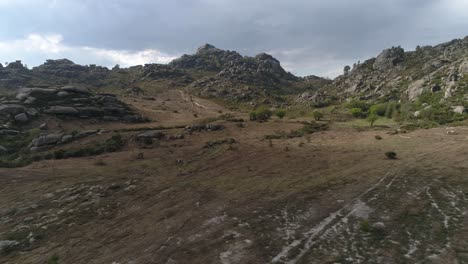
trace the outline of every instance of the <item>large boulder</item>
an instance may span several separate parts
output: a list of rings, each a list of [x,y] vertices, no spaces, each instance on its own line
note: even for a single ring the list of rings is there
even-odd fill
[[[53,134],[48,134],[40,136],[32,141],[30,145],[30,149],[33,150],[37,150],[48,147],[49,146],[55,145],[60,142],[60,141],[63,136],[63,134],[61,133],[51,133]]]
[[[453,108],[453,112],[459,114],[463,114],[466,110],[464,106],[456,106]]]
[[[7,114],[16,115],[24,112],[25,110],[24,106],[17,104],[2,104],[4,105],[0,105],[0,113],[5,114]]]
[[[394,67],[399,63],[403,61],[404,57],[404,50],[400,47],[392,47],[392,48],[384,50],[383,52],[378,55],[373,65],[374,69],[385,71]]]
[[[424,85],[426,81],[424,79],[420,79],[411,83],[408,87],[407,91],[408,99],[410,100],[414,100],[421,95],[424,90]]]
[[[464,74],[468,74],[468,60],[466,60],[462,62],[459,67],[459,73]]]

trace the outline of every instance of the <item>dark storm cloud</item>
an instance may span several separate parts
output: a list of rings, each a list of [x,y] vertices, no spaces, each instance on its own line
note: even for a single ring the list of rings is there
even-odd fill
[[[325,1],[289,0],[170,0],[143,1],[117,0],[86,1],[62,0],[50,1],[0,0],[0,24],[9,26],[0,28],[0,36],[2,40],[19,38],[29,34],[60,34],[68,45],[78,47],[84,46],[102,49],[136,51],[146,49],[153,49],[169,54],[191,53],[200,45],[207,42],[226,49],[236,50],[247,55],[265,51],[272,53],[280,59],[287,68],[298,74],[320,74],[333,76],[346,64],[372,56],[389,46],[398,45],[411,49],[418,44],[433,44],[466,35],[468,26],[468,5],[462,0],[398,0],[388,1],[366,0],[329,0]]]

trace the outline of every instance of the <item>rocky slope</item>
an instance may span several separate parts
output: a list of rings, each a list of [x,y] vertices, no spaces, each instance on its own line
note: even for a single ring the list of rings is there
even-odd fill
[[[317,89],[330,81],[316,76],[301,78],[297,77],[283,69],[279,61],[270,55],[262,53],[252,57],[243,56],[234,51],[220,49],[208,44],[197,49],[195,54],[182,56],[167,65],[159,64],[149,64],[123,68],[117,66],[112,69],[94,65],[81,66],[67,59],[48,60],[43,64],[30,70],[19,61],[11,63],[6,67],[0,67],[0,88],[14,89],[18,87],[30,86],[79,85],[97,89],[104,87],[133,90],[145,83],[158,82],[164,81],[167,88],[175,87],[182,88],[186,87],[197,95],[222,99],[247,102],[262,99],[280,100],[279,95],[294,94],[307,89]]]
[[[190,85],[190,89],[200,96],[221,98],[238,101],[250,101],[260,98],[274,97],[274,95],[278,95],[290,93],[294,93],[298,87],[301,79],[286,71],[282,67],[279,61],[270,55],[263,53],[259,54],[254,57],[241,56],[238,52],[219,49],[209,44],[206,44],[197,50],[196,54],[190,55],[185,55],[171,62],[170,66],[182,69],[210,71],[214,74],[196,80]]]
[[[385,50],[376,57],[356,64],[343,74],[335,79],[332,84],[322,88],[320,93],[327,93],[336,95],[339,99],[355,98],[359,99],[406,100],[414,101],[424,93],[433,94],[440,94],[443,100],[461,103],[467,99],[468,95],[468,36],[463,39],[457,39],[435,46],[418,46],[415,51],[406,52],[400,47],[394,47]]]

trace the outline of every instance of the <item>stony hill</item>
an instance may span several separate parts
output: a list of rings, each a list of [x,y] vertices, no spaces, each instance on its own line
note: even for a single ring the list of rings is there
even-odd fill
[[[456,39],[449,42],[434,46],[418,46],[415,51],[406,52],[400,47],[394,47],[385,50],[376,57],[346,68],[344,74],[336,78],[330,85],[321,88],[321,93],[325,92],[336,96],[341,99],[353,98],[365,100],[369,99],[390,100],[408,100],[413,101],[424,94],[432,94],[438,96],[445,100],[460,103],[467,100],[468,86],[468,36],[463,39]]]
[[[185,88],[198,95],[206,97],[212,97],[234,101],[255,102],[265,100],[274,102],[283,100],[278,96],[298,93],[307,89],[316,89],[331,81],[319,77],[311,78],[303,78],[297,77],[283,69],[279,61],[270,55],[263,53],[259,54],[254,57],[243,56],[235,51],[223,50],[206,43],[191,55],[184,55],[168,64],[149,64],[125,68],[121,68],[117,66],[112,69],[94,65],[81,66],[67,59],[48,60],[43,64],[28,70],[19,60],[0,68],[0,88],[14,89],[18,87],[41,87],[71,85],[79,85],[94,89],[107,88],[121,90],[133,91],[148,83],[162,82],[166,88]]]

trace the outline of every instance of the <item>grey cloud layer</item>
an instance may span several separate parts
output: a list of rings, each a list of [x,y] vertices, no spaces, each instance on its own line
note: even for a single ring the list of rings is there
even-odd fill
[[[398,0],[388,1],[366,0],[329,0],[325,1],[291,0],[171,0],[141,1],[129,0],[112,0],[90,1],[58,0],[52,1],[0,0],[0,23],[10,26],[0,28],[0,39],[18,38],[31,33],[55,33],[63,35],[65,43],[75,46],[88,46],[105,49],[130,50],[156,49],[169,54],[189,53],[205,42],[227,49],[236,50],[247,55],[265,51],[273,53],[290,69],[297,74],[323,74],[333,76],[345,64],[374,55],[384,48],[395,45],[411,48],[418,44],[433,44],[466,35],[468,27],[468,6],[464,0]]]

